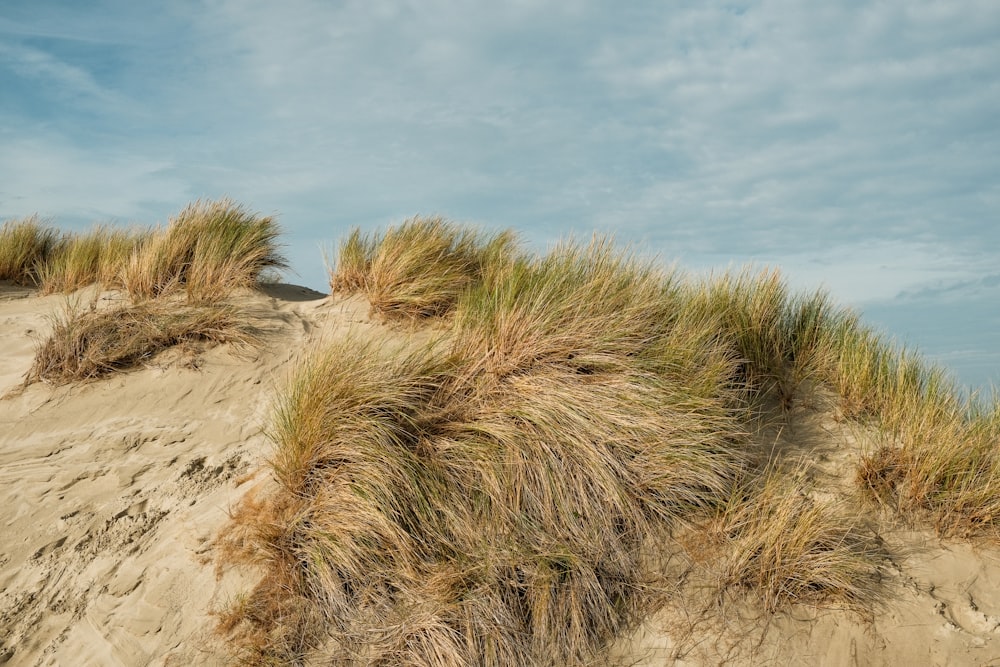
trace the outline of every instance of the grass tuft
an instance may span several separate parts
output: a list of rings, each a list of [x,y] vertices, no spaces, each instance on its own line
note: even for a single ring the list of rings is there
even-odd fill
[[[25,384],[41,381],[59,384],[92,379],[139,365],[149,360],[159,351],[181,343],[227,343],[243,348],[256,344],[257,338],[245,315],[234,307],[218,306],[211,308],[193,307],[173,302],[149,302],[136,305],[125,305],[105,310],[83,309],[68,304],[63,313],[55,316],[52,334],[38,347],[33,364],[25,378]]]
[[[448,314],[455,306],[461,294],[481,279],[486,268],[515,253],[516,240],[513,232],[507,231],[495,234],[486,234],[454,224],[438,217],[428,218],[414,217],[381,233],[366,235],[356,228],[339,247],[335,268],[330,274],[330,286],[333,293],[363,293],[370,301],[373,311],[389,318],[426,318]]]
[[[130,256],[137,253],[150,234],[142,230],[118,229],[107,226],[95,226],[90,232],[76,235],[63,235],[40,268],[40,281],[43,294],[68,293],[92,284],[110,286],[115,284]]]
[[[712,524],[729,556],[721,577],[756,592],[769,610],[800,596],[855,604],[870,581],[873,553],[835,514],[766,485],[755,494],[758,470],[747,422],[748,382],[766,372],[785,379],[783,365],[819,352],[825,300],[789,301],[782,292],[767,295],[757,311],[748,286],[745,297],[689,286],[597,238],[589,244],[564,243],[542,258],[499,252],[447,296],[448,307],[399,311],[414,316],[454,311],[450,329],[435,344],[394,346],[347,337],[317,349],[300,364],[279,394],[269,435],[276,445],[271,465],[278,488],[237,508],[220,559],[262,565],[266,574],[255,589],[227,610],[221,628],[251,663],[304,661],[316,650],[334,664],[545,665],[591,664],[613,638],[633,627],[661,604],[671,581],[650,547],[684,526]],[[372,291],[373,262],[403,247],[393,236],[365,238],[355,231],[342,247],[333,289]],[[438,285],[410,270],[386,303],[410,303],[415,285]],[[421,269],[431,274],[440,268],[439,254]],[[761,535],[774,542],[771,552],[760,546]]]
[[[855,319],[844,319],[831,335],[831,345],[837,353],[836,362],[828,372],[829,381],[840,393],[844,416],[878,432],[877,444],[860,459],[856,480],[864,492],[879,504],[914,521],[929,519],[940,533],[948,535],[981,533],[996,534],[1000,521],[1000,412],[996,396],[991,403],[963,393],[943,368],[930,364],[912,351],[896,347]]]
[[[707,312],[716,318],[718,335],[725,337],[741,361],[734,380],[745,387],[752,399],[759,405],[775,401],[787,410],[803,382],[822,380],[820,376],[837,355],[830,341],[832,335],[851,314],[847,311],[836,308],[824,292],[792,296],[778,271],[766,270],[755,273],[747,269],[737,273],[726,273],[689,284],[686,296],[690,308]]]
[[[741,490],[719,513],[708,529],[709,560],[715,560],[716,576],[715,589],[724,597],[740,592],[754,599],[766,611],[773,612],[793,604],[829,604],[869,610],[877,603],[883,588],[878,565],[885,553],[882,543],[860,517],[849,515],[831,504],[815,500],[805,489],[791,481],[794,475],[771,472]]]
[[[39,281],[39,272],[53,251],[58,246],[60,237],[58,231],[42,222],[36,215],[25,218],[5,221],[0,229],[0,280],[8,280],[21,285],[36,285]]]
[[[185,208],[166,228],[157,232],[130,257],[121,274],[121,283],[133,299],[147,299],[183,290],[191,302],[212,302],[224,298],[235,289],[256,286],[264,270],[280,270],[288,267],[276,244],[280,231],[273,217],[262,217],[227,199],[217,201],[198,201]]]

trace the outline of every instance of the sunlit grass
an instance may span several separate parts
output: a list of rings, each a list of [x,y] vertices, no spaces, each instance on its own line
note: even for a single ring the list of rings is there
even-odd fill
[[[443,315],[452,310],[463,292],[480,279],[487,267],[493,266],[515,252],[516,241],[512,232],[487,234],[437,218],[415,217],[383,232],[365,235],[357,228],[341,243],[337,253],[336,266],[330,272],[330,289],[336,293],[361,292],[367,297],[374,311],[386,317],[421,318]]]
[[[114,309],[78,308],[69,301],[55,319],[52,333],[39,347],[25,382],[44,381],[59,383],[87,380],[139,365],[167,347],[195,342],[228,342],[242,347],[256,340],[247,315],[225,301],[238,289],[257,286],[263,272],[285,268],[286,263],[278,248],[279,230],[274,219],[249,212],[246,208],[226,199],[213,202],[195,202],[184,209],[165,229],[125,229],[100,225],[85,233],[61,233],[33,218],[6,223],[0,233],[0,277],[20,283],[38,283],[44,293],[69,293],[92,284],[125,290],[128,300]]]
[[[122,229],[100,224],[88,232],[76,234],[63,234],[44,262],[40,264],[39,277],[43,293],[68,293],[92,284],[99,284],[110,287],[115,285],[130,256],[134,254],[149,237],[149,232],[138,229]]]
[[[755,601],[765,610],[773,612],[796,603],[835,604],[870,610],[884,591],[880,584],[879,563],[886,552],[857,507],[852,513],[829,502],[816,500],[805,486],[787,471],[771,470],[741,488],[700,532],[701,548],[695,555],[705,560],[713,578],[712,585],[721,597],[745,596]]]
[[[539,256],[520,250],[513,232],[485,233],[437,218],[416,218],[369,236],[356,229],[340,244],[329,282],[335,294],[362,293],[380,318],[434,323],[431,343],[354,336],[322,344],[305,357],[279,391],[269,430],[276,490],[242,502],[222,543],[221,560],[261,565],[263,579],[220,616],[239,658],[250,664],[297,664],[319,647],[338,664],[583,664],[600,659],[605,645],[657,609],[671,585],[650,549],[674,549],[703,569],[718,596],[740,590],[769,613],[800,602],[866,607],[878,599],[879,546],[856,515],[878,506],[894,517],[947,534],[996,535],[1000,511],[1000,399],[966,396],[946,372],[885,338],[821,292],[794,294],[777,271],[744,271],[694,278],[641,259],[604,238],[564,242]],[[26,381],[66,382],[88,380],[146,363],[170,345],[225,342],[244,347],[257,340],[245,314],[225,303],[237,290],[256,285],[265,271],[284,268],[275,221],[225,200],[190,204],[164,228],[146,232],[97,227],[85,234],[63,234],[33,218],[7,222],[0,232],[0,279],[67,293],[93,283],[121,287],[132,301],[114,309],[67,308],[40,349]],[[836,395],[836,417],[856,425],[865,444],[856,461],[857,513],[818,499],[757,439],[767,418],[792,419],[802,398]],[[700,530],[701,540],[673,540]]]
[[[395,287],[406,298],[382,303],[409,303],[414,293],[446,295],[438,308],[407,311],[410,316],[455,313],[437,342],[416,347],[345,338],[314,350],[280,391],[270,433],[276,447],[271,462],[278,490],[242,504],[224,542],[223,561],[263,564],[266,574],[255,589],[226,611],[222,627],[247,662],[298,661],[322,643],[324,655],[345,664],[584,664],[599,659],[605,645],[657,609],[671,583],[648,552],[655,537],[668,550],[671,531],[700,525],[716,536],[718,587],[738,586],[754,593],[767,611],[798,601],[824,601],[849,606],[866,604],[879,594],[873,582],[877,553],[859,531],[835,512],[762,480],[767,468],[752,439],[749,407],[765,393],[792,392],[792,385],[830,368],[827,329],[843,319],[822,296],[790,299],[776,275],[729,277],[729,282],[695,283],[636,258],[598,237],[588,244],[566,242],[540,258],[507,250],[460,278],[461,287],[442,291],[413,268],[398,272]],[[354,232],[343,245],[333,288],[369,294],[381,242],[402,249],[393,235],[366,239]],[[427,260],[422,270],[433,273],[442,264]]]
[[[25,384],[41,381],[57,384],[94,379],[111,373],[123,371],[150,361],[157,352],[181,343],[228,343],[240,348],[256,344],[258,339],[245,314],[233,307],[194,307],[174,302],[158,301],[99,310],[67,304],[63,312],[54,316],[53,331],[37,350],[33,364],[25,379]]]
[[[56,229],[43,222],[36,215],[25,218],[5,221],[0,229],[0,280],[7,280],[22,285],[36,285],[39,279],[39,274],[52,252],[59,245],[60,235]]]
[[[261,216],[230,200],[225,199],[217,201],[196,202],[188,206],[163,229],[158,230],[129,259],[121,273],[121,283],[132,299],[146,299],[177,291],[184,291],[190,301],[216,301],[230,294],[235,289],[256,286],[263,271],[288,268],[278,246],[279,230],[274,218]]]

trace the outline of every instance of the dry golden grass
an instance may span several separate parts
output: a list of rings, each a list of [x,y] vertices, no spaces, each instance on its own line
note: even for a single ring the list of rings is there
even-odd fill
[[[929,521],[945,534],[996,534],[1000,507],[1000,400],[967,399],[943,371],[887,341],[821,293],[794,295],[775,271],[730,273],[697,281],[637,259],[605,239],[564,243],[542,257],[518,252],[513,233],[484,234],[435,218],[414,218],[381,234],[352,233],[340,246],[330,289],[364,294],[383,318],[438,319],[438,341],[422,345],[346,339],[315,349],[280,390],[270,430],[276,491],[243,501],[220,545],[220,563],[254,563],[265,572],[259,584],[220,615],[220,631],[232,638],[235,655],[247,664],[298,664],[318,650],[331,664],[426,665],[588,664],[601,659],[604,646],[660,606],[673,582],[649,548],[681,550],[709,576],[716,596],[740,591],[768,612],[799,602],[865,607],[878,599],[879,546],[858,518],[814,499],[753,438],[775,404],[788,419],[805,387],[828,387],[840,395],[840,414],[883,437],[859,462],[856,480],[865,498],[913,521]],[[234,289],[256,285],[262,271],[283,267],[274,221],[225,200],[191,204],[164,229],[145,236],[98,228],[86,236],[62,236],[33,218],[7,223],[0,234],[0,279],[41,284],[46,291],[70,291],[90,282],[119,282],[137,303],[112,310],[69,309],[57,320],[26,381],[66,382],[88,379],[146,362],[163,348],[187,341],[253,343],[246,316],[221,303]],[[702,539],[676,542],[670,536],[698,528]]]
[[[738,273],[726,273],[689,283],[685,298],[690,307],[710,313],[718,320],[717,334],[726,337],[741,359],[738,378],[758,404],[776,400],[787,409],[801,384],[808,380],[818,380],[821,373],[832,364],[837,352],[831,344],[831,332],[835,331],[851,316],[849,312],[835,307],[823,292],[792,296],[778,271],[766,270],[756,273],[744,270]]]
[[[879,503],[914,522],[930,521],[941,534],[996,534],[1000,521],[1000,403],[995,395],[991,401],[977,396],[965,396],[945,370],[924,361],[919,355],[890,343],[854,318],[844,318],[830,333],[828,340],[835,359],[825,372],[825,380],[839,391],[845,416],[879,432],[882,442],[862,456],[856,477],[861,488]]]
[[[749,403],[774,383],[819,371],[827,306],[821,297],[789,300],[768,275],[761,279],[770,291],[758,297],[751,277],[741,285],[694,286],[595,239],[591,244],[566,243],[542,258],[504,252],[472,273],[451,272],[449,287],[403,270],[400,305],[428,285],[450,305],[410,314],[456,313],[437,344],[396,347],[348,338],[318,349],[298,367],[279,394],[271,431],[276,492],[243,503],[222,543],[221,563],[250,562],[264,568],[263,580],[224,613],[221,628],[248,664],[294,664],[318,650],[330,664],[415,665],[589,664],[600,659],[605,645],[661,606],[672,581],[649,552],[653,540],[663,540],[657,549],[681,548],[667,538],[677,528],[701,525],[714,536],[719,582],[751,590],[768,610],[802,599],[857,606],[872,600],[876,552],[860,531],[834,512],[763,481],[767,470],[750,437]],[[345,245],[334,287],[367,290],[382,243],[396,245],[397,239],[365,239],[354,233]],[[423,271],[434,272],[440,265],[428,260]]]
[[[165,348],[180,344],[228,342],[242,348],[257,341],[247,315],[222,301],[236,289],[255,286],[264,271],[286,267],[277,245],[279,230],[272,218],[256,215],[228,199],[214,202],[195,202],[184,209],[165,230],[116,229],[100,225],[83,234],[60,234],[34,217],[6,223],[0,232],[0,279],[41,284],[43,293],[70,292],[91,284],[125,288],[134,303],[109,310],[79,308],[67,303],[64,313],[56,315],[52,334],[39,348],[25,384],[37,381],[60,383],[86,380],[141,364]],[[185,293],[187,305],[176,297]]]
[[[38,347],[33,364],[25,378],[25,384],[41,381],[59,384],[92,379],[140,365],[153,358],[155,354],[171,346],[183,343],[229,343],[239,349],[256,344],[257,338],[246,316],[234,307],[220,306],[209,308],[188,306],[183,303],[160,301],[100,310],[67,305],[63,313],[54,317],[52,334]]]
[[[68,293],[92,284],[112,285],[116,283],[129,257],[136,253],[149,236],[149,232],[137,229],[117,229],[104,225],[98,225],[88,232],[80,234],[64,234],[39,269],[42,292],[48,294],[59,292]]]
[[[36,285],[39,279],[39,272],[59,242],[59,232],[43,222],[35,215],[27,218],[5,221],[0,229],[0,280],[8,280],[21,285]]]
[[[437,218],[414,217],[381,233],[366,235],[356,228],[339,247],[335,267],[330,274],[330,286],[334,293],[362,292],[369,300],[374,311],[386,317],[421,318],[445,315],[453,309],[463,291],[481,279],[484,269],[502,263],[503,258],[515,253],[515,238],[513,233],[486,234]]]
[[[558,404],[524,400],[479,408],[456,383],[455,360],[442,349],[389,350],[349,339],[323,350],[303,363],[280,402],[271,435],[279,442],[273,465],[282,491],[254,511],[238,514],[246,559],[267,565],[270,573],[229,617],[228,627],[244,630],[233,639],[257,660],[291,661],[317,646],[308,643],[325,634],[331,642],[322,648],[337,661],[361,664],[575,664],[588,660],[603,644],[641,616],[646,601],[640,593],[646,583],[637,550],[658,514],[684,498],[651,499],[647,508],[629,487],[629,472],[608,443],[559,422],[582,419],[587,391]],[[680,457],[663,451],[663,470],[645,481],[661,492],[685,485],[684,473],[665,468]],[[647,467],[655,454],[632,442],[636,469]],[[605,398],[635,412],[650,408],[632,404],[608,388]],[[253,610],[253,616],[234,621],[242,609]]]
[[[770,471],[740,490],[704,529],[703,557],[716,578],[712,585],[720,598],[741,594],[750,598],[766,611],[773,612],[793,604],[835,604],[871,610],[884,591],[878,566],[886,552],[872,528],[860,515],[861,509],[856,507],[853,514],[828,502],[817,501],[792,473]]]
[[[277,244],[280,231],[273,218],[260,216],[227,199],[216,201],[198,201],[188,206],[163,230],[159,230],[130,257],[120,275],[121,284],[133,299],[146,299],[183,290],[191,301],[217,301],[226,297],[235,289],[256,286],[263,271],[288,268]]]
[[[215,201],[197,201],[188,206],[163,230],[118,229],[100,225],[83,234],[62,234],[33,217],[6,222],[0,231],[0,279],[25,284],[41,284],[44,293],[69,292],[94,283],[124,288],[133,300],[148,299],[181,291],[185,292],[190,302],[211,302],[223,300],[236,289],[256,286],[264,272],[288,268],[278,246],[280,231],[273,217],[261,216],[228,199]]]

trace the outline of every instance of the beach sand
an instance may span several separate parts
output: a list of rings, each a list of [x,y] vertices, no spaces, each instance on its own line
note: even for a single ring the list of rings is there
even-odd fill
[[[143,368],[96,381],[58,387],[40,383],[19,389],[37,344],[51,327],[50,316],[64,306],[67,296],[37,296],[33,291],[0,284],[0,482],[0,665],[225,665],[225,655],[214,632],[214,610],[253,584],[254,572],[216,572],[212,544],[232,508],[249,489],[270,483],[264,464],[270,447],[262,432],[277,384],[285,377],[292,362],[317,338],[356,328],[381,328],[369,320],[365,301],[337,299],[291,285],[276,285],[239,298],[264,333],[262,349],[238,355],[224,345],[198,354],[190,350],[170,350],[150,360]],[[766,617],[733,603],[720,612],[717,605],[673,604],[615,645],[612,656],[625,665],[773,664],[778,665],[1000,665],[1000,553],[995,544],[940,540],[928,532],[898,528],[883,533],[888,550],[886,603],[867,616],[843,610],[802,607]],[[851,430],[815,407],[810,425],[811,448],[835,492],[838,481],[848,478],[860,444]],[[104,307],[120,297],[86,290],[70,298]]]

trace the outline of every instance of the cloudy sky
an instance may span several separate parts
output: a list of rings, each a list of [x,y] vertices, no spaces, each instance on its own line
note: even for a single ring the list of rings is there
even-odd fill
[[[1000,3],[995,0],[898,0],[809,3],[792,0],[669,2],[389,0],[178,0],[165,4],[118,0],[4,0],[0,5],[0,219],[38,213],[67,228],[82,228],[96,221],[161,223],[196,198],[230,196],[283,222],[297,282],[324,289],[321,251],[355,225],[374,229],[416,214],[437,214],[490,227],[515,227],[538,249],[567,234],[613,231],[621,241],[695,271],[754,263],[779,266],[795,288],[825,287],[840,302],[863,311],[867,319],[954,369],[961,380],[976,387],[1000,383]]]

